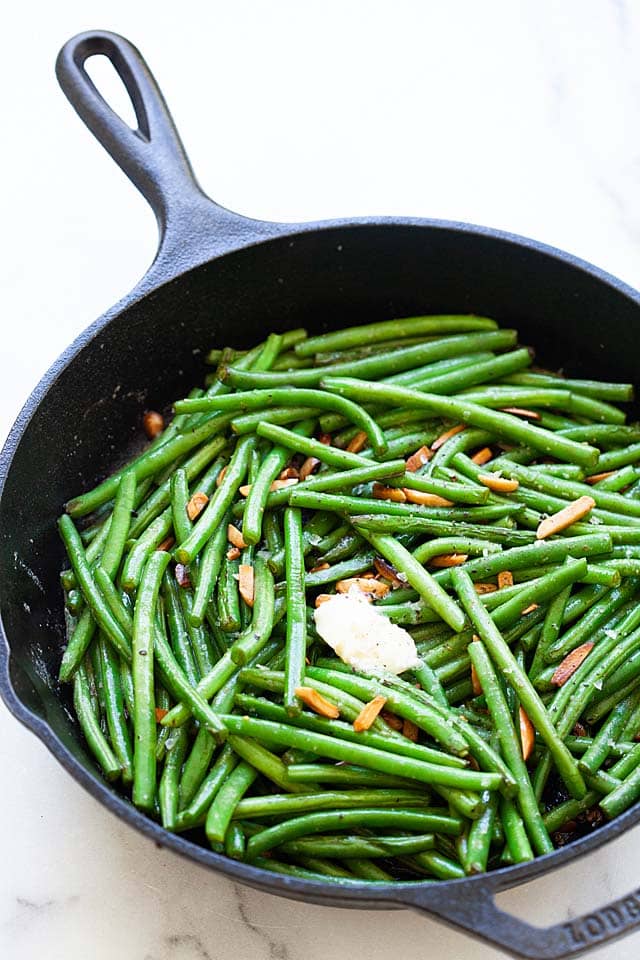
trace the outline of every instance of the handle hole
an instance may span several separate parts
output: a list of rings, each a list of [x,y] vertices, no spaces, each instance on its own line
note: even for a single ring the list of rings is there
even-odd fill
[[[133,131],[137,131],[139,127],[139,122],[130,96],[122,80],[108,56],[101,54],[93,54],[85,60],[85,69],[100,94],[110,107],[127,125]]]

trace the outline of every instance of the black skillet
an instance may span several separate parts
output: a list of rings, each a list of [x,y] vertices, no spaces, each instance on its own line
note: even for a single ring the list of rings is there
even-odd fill
[[[77,781],[110,810],[158,843],[234,879],[275,894],[332,906],[379,908],[411,906],[520,955],[535,958],[564,958],[640,927],[640,890],[588,915],[543,930],[498,910],[493,894],[561,866],[629,830],[640,818],[640,804],[589,836],[533,862],[458,881],[342,889],[337,886],[276,875],[226,858],[165,830],[138,811],[104,781],[85,748],[69,707],[69,691],[59,689],[56,679],[63,642],[63,612],[58,576],[64,561],[54,522],[67,498],[89,488],[141,442],[140,418],[144,407],[162,408],[203,378],[202,348],[230,343],[243,347],[262,339],[266,332],[304,325],[314,333],[348,324],[428,312],[477,312],[518,328],[549,366],[563,367],[572,374],[636,381],[640,324],[640,295],[617,280],[563,252],[495,230],[441,221],[377,218],[292,225],[252,221],[214,204],[199,188],[159,90],[138,51],[122,37],[94,31],[72,38],[59,53],[57,79],[81,118],[150,203],[159,222],[160,244],[154,264],[132,293],[92,324],[58,359],[29,397],[0,456],[0,583],[1,594],[0,693],[14,715],[32,730]],[[106,54],[123,80],[134,106],[139,129],[132,131],[107,105],[85,71],[85,60],[95,54]]]

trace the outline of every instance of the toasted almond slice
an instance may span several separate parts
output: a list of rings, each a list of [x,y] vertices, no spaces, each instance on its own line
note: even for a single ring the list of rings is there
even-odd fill
[[[452,437],[466,429],[464,424],[459,424],[446,431],[436,438],[431,444],[431,451],[434,452],[438,450],[444,443]]]
[[[474,454],[471,459],[474,463],[480,466],[488,462],[493,458],[493,454],[492,450],[488,447],[483,447]]]
[[[488,475],[482,474],[478,476],[479,482],[493,491],[506,493],[515,491],[519,486],[519,481],[514,479],[509,479],[504,477],[500,477],[496,475]]]
[[[391,582],[392,588],[397,589],[406,585],[398,576],[397,572],[393,566],[387,562],[384,558],[376,557],[374,561],[375,568],[379,576]]]
[[[594,642],[588,641],[575,648],[567,654],[558,666],[552,676],[550,682],[557,686],[562,686],[573,674],[587,657],[594,646]]]
[[[589,496],[582,496],[561,510],[541,522],[536,532],[536,536],[538,540],[544,539],[547,537],[560,532],[586,516],[595,506],[595,500]]]
[[[375,575],[372,571],[368,571],[361,574],[361,577],[365,579],[370,579],[375,578]]]
[[[386,703],[388,699],[381,695],[376,695],[371,701],[367,702],[353,722],[353,727],[356,732],[361,732],[369,729]]]
[[[312,688],[304,686],[296,688],[295,693],[297,697],[311,709],[318,714],[327,718],[336,719],[340,716],[340,712],[337,706]]]
[[[537,420],[541,420],[541,414],[538,412],[524,408],[515,406],[511,407],[500,408],[502,412],[506,412],[516,416],[520,416],[528,419]]]
[[[330,564],[328,562],[324,562],[318,564],[309,570],[310,573],[321,572],[319,571],[325,570],[330,568]]]
[[[240,549],[245,549],[247,545],[243,538],[241,531],[232,524],[229,524],[227,530],[228,541],[234,546]]]
[[[464,554],[444,554],[433,557],[430,561],[431,565],[438,568],[447,568],[461,565],[468,559],[468,555]]]
[[[501,589],[513,586],[514,582],[513,575],[511,571],[506,570],[499,573],[497,577],[498,583],[498,588]]]
[[[427,446],[423,445],[413,454],[406,460],[406,472],[416,472],[430,460],[433,455],[432,450]]]
[[[498,588],[495,584],[490,583],[486,582],[478,582],[474,583],[475,594],[481,595],[496,592]]]
[[[415,743],[418,743],[419,729],[415,723],[408,719],[403,719],[402,734],[408,739]]]
[[[227,560],[232,561],[238,559],[241,555],[240,549],[234,546],[229,549],[226,554]]]
[[[189,518],[192,521],[196,519],[209,501],[208,495],[202,491],[198,491],[191,497],[187,504],[186,510]]]
[[[520,705],[519,710],[519,720],[520,736],[523,759],[526,762],[532,754],[535,743],[535,730],[532,723],[524,709]]]
[[[388,500],[396,502],[406,502],[407,498],[404,491],[400,488],[386,487],[379,483],[373,483],[373,498]]]
[[[409,488],[402,488],[405,496],[405,499],[411,503],[429,506],[453,506],[453,502],[438,495],[429,493],[422,491],[413,490]]]
[[[390,590],[389,585],[381,581],[374,578],[356,577],[339,580],[336,584],[336,590],[340,593],[348,593],[351,587],[355,586],[364,593],[379,598],[386,596]]]
[[[290,464],[284,469],[280,473],[278,478],[280,481],[293,479],[298,480],[300,475],[298,469]]]
[[[272,482],[269,488],[269,492],[275,492],[282,489],[285,489],[298,483],[298,480],[295,476],[287,479],[277,479]],[[252,485],[243,485],[238,488],[241,495],[247,497],[251,491]]]
[[[156,548],[157,551],[166,551],[170,549],[174,545],[175,541],[174,536],[170,535],[164,539]]]
[[[481,684],[477,673],[475,667],[472,662],[471,667],[471,676],[472,690],[475,696],[480,696],[483,692]]]
[[[175,578],[180,587],[185,588],[189,588],[191,585],[188,566],[180,563],[175,564]]]
[[[315,472],[321,461],[315,457],[308,457],[303,463],[299,473],[300,477],[300,480],[304,481],[309,476]]]
[[[336,595],[328,594],[319,594],[315,600],[315,608],[319,607],[322,603],[326,602]]]
[[[216,479],[216,486],[219,488],[223,480],[227,470],[227,465],[225,465],[222,469],[218,475]]]
[[[251,486],[252,485],[249,484],[245,485],[241,485],[238,489],[241,496],[246,497],[248,496],[251,490]]]
[[[166,716],[169,711],[166,709],[155,707],[155,713],[156,723],[160,723],[165,716]]]
[[[396,715],[383,709],[380,713],[381,717],[388,726],[397,731],[401,731],[403,727],[403,720]]]
[[[587,736],[587,731],[584,725],[578,720],[574,725],[572,732],[574,736],[581,737]]]
[[[363,431],[358,431],[345,447],[346,451],[354,453],[358,453],[367,446],[368,439],[367,434]]]
[[[332,445],[332,439],[331,434],[327,433],[321,433],[318,437],[318,441],[324,445]]]
[[[611,471],[607,471],[596,474],[590,476],[585,478],[585,482],[588,484],[593,485],[614,475],[617,471],[613,470]]]
[[[239,569],[238,578],[239,592],[243,600],[249,607],[253,607],[254,601],[254,570],[252,566],[247,564],[240,564]]]
[[[164,429],[164,421],[163,417],[159,412],[151,410],[146,412],[143,417],[143,428],[146,434],[149,439],[155,439]]]
[[[534,611],[540,607],[537,603],[532,603],[527,607],[523,610],[521,611],[521,615],[526,615]]]

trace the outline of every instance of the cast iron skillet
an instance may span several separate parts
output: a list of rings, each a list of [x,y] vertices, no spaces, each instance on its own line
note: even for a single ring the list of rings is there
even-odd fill
[[[150,203],[159,221],[160,241],[155,263],[132,293],[92,324],[58,359],[29,397],[0,456],[0,573],[1,595],[0,693],[14,716],[31,729],[80,784],[114,813],[160,844],[235,879],[274,894],[335,906],[377,908],[412,906],[526,958],[566,957],[640,927],[640,891],[570,923],[539,929],[506,914],[495,906],[494,894],[575,859],[629,829],[640,819],[640,804],[589,836],[532,862],[460,881],[342,889],[332,884],[275,875],[218,855],[186,839],[165,832],[106,784],[86,750],[69,706],[69,693],[55,682],[63,643],[62,604],[58,576],[64,561],[54,524],[64,501],[90,487],[140,442],[140,417],[145,405],[160,409],[203,378],[202,349],[217,344],[251,345],[270,331],[304,325],[314,333],[343,325],[427,312],[478,312],[518,328],[549,365],[562,366],[572,374],[637,381],[640,294],[593,267],[557,250],[495,230],[442,221],[377,218],[292,225],[258,222],[233,213],[211,202],[199,188],[159,90],[138,51],[121,36],[92,31],[73,38],[62,49],[57,64],[58,81],[81,118]],[[139,129],[132,131],[109,107],[85,72],[85,60],[95,54],[106,54],[122,79],[134,104]]]

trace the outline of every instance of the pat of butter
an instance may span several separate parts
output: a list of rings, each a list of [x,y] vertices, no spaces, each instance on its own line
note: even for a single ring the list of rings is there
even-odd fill
[[[369,602],[361,591],[353,587],[345,594],[338,594],[323,602],[314,612],[315,625],[319,635],[343,661],[355,669],[367,673],[386,671],[399,674],[420,664],[415,644],[410,634],[400,627],[392,623]]]

